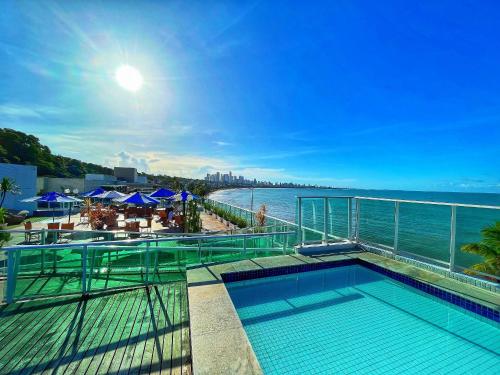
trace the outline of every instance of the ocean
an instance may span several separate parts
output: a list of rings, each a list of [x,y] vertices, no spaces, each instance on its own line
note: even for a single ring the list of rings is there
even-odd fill
[[[494,206],[500,206],[500,194],[488,193],[425,192],[417,191],[338,189],[272,189],[258,188],[253,191],[253,209],[257,210],[260,205],[265,204],[269,215],[292,222],[297,222],[296,196],[319,196],[338,197],[349,196],[387,198],[420,201],[455,203]],[[398,247],[403,252],[427,258],[435,259],[438,263],[447,264],[450,260],[450,246],[451,208],[447,206],[401,203],[399,209]],[[500,220],[500,210],[478,208],[458,207],[456,213],[456,247],[455,264],[459,267],[465,268],[482,261],[481,257],[460,251],[461,247],[465,244],[481,240],[481,230]],[[385,201],[361,201],[359,237],[363,242],[376,244],[391,248],[394,243],[394,203]],[[347,199],[329,199],[328,233],[340,237],[347,237]],[[303,201],[303,226],[323,232],[323,199],[308,199]],[[251,189],[231,189],[214,192],[210,195],[212,199],[240,207],[250,209]],[[313,230],[305,232],[306,240],[321,240],[321,235]]]

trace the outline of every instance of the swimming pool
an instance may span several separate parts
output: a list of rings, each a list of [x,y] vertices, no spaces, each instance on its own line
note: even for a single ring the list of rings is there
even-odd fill
[[[452,304],[420,291],[360,265],[349,265],[328,269],[226,283],[227,289],[262,368],[266,374],[346,374],[351,373],[360,374],[417,373],[498,374],[500,367],[500,331],[498,323],[477,316]]]

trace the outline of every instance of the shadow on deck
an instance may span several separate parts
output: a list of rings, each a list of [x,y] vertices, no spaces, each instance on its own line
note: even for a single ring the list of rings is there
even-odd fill
[[[8,374],[53,372],[68,373],[166,373],[191,374],[191,356],[186,282],[180,281],[166,284],[127,290],[108,292],[86,298],[65,297],[54,300],[32,301],[0,307],[0,374]]]

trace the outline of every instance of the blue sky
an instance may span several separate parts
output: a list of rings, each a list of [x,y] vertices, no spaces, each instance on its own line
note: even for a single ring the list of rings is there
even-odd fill
[[[125,1],[17,2],[0,1],[0,125],[35,134],[56,153],[104,165],[131,165],[148,172],[197,177],[216,170],[229,170],[252,178],[366,188],[500,192],[500,29],[498,25],[500,3],[493,1],[338,1],[199,1],[139,2]],[[139,69],[145,81],[140,91],[131,93],[120,87],[114,78],[116,69],[125,63]]]

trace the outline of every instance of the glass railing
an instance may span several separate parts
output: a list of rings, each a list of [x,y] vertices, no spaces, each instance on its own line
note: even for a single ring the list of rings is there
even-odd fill
[[[111,241],[143,238],[146,239],[151,239],[182,236],[187,237],[198,235],[201,233],[171,233],[159,231],[138,231],[110,230],[55,230],[42,228],[44,229],[23,230],[19,229],[0,230],[0,233],[9,233],[10,237],[6,244],[9,246],[18,245],[39,245],[63,243],[84,243],[100,241]]]
[[[0,259],[1,273],[0,278],[4,287],[4,300],[9,303],[16,300],[31,298],[79,293],[85,294],[110,289],[139,286],[151,283],[172,281],[185,277],[186,266],[206,263],[231,261],[289,253],[293,252],[293,241],[290,237],[296,233],[280,231],[259,233],[224,235],[199,235],[188,237],[179,237],[83,243],[11,246],[2,248]]]
[[[216,207],[229,213],[245,220],[246,224],[246,228],[256,228],[257,224],[255,218],[255,212],[250,210],[207,198],[203,201],[211,206]],[[265,215],[265,221],[264,225],[259,228],[250,230],[260,230],[264,227],[268,231],[288,230],[286,231],[296,230],[297,226],[296,224],[285,220],[268,215]]]
[[[354,243],[373,247],[400,256],[410,257],[423,262],[446,268],[453,272],[461,272],[490,281],[498,282],[500,275],[498,260],[498,250],[493,241],[487,242],[481,232],[486,228],[500,225],[500,206],[487,206],[402,200],[364,197],[298,197],[296,213],[300,244],[305,244],[343,240],[350,240]],[[466,245],[477,243],[481,249],[471,252]]]

